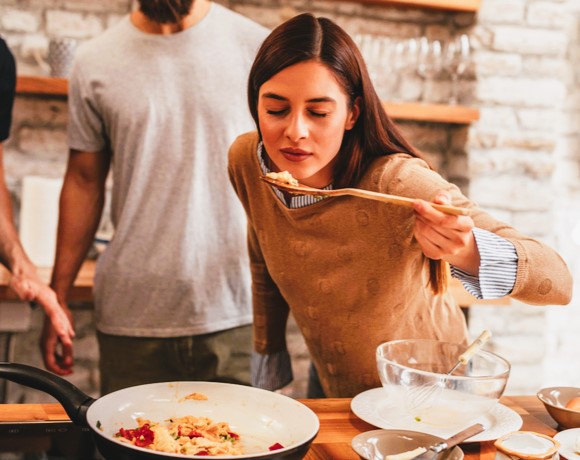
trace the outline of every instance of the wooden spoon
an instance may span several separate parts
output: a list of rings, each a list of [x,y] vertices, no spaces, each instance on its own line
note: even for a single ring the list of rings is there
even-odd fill
[[[355,188],[346,188],[330,190],[324,190],[302,185],[294,185],[265,176],[260,176],[261,180],[279,189],[293,194],[297,194],[321,196],[344,196],[348,195],[360,197],[408,207],[412,208],[415,199],[386,194]],[[446,205],[429,203],[436,209],[444,213],[452,215],[469,215],[469,209]]]

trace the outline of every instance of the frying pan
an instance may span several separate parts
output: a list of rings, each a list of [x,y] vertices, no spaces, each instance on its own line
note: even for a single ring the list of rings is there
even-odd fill
[[[0,377],[50,394],[60,402],[70,419],[77,425],[89,427],[96,446],[106,460],[176,459],[207,459],[207,456],[188,455],[159,452],[117,441],[113,435],[122,427],[128,429],[137,427],[136,417],[143,417],[160,423],[169,418],[189,415],[210,417],[214,422],[228,422],[233,431],[240,435],[246,453],[242,455],[218,456],[220,460],[232,459],[281,460],[299,460],[305,456],[319,429],[319,419],[310,409],[298,401],[280,394],[247,386],[226,383],[208,382],[168,382],[149,384],[126,388],[95,399],[87,395],[68,381],[50,372],[31,366],[15,363],[0,363]],[[207,396],[207,400],[184,399],[192,393],[201,393]],[[282,444],[283,448],[271,451],[267,448],[277,443]]]

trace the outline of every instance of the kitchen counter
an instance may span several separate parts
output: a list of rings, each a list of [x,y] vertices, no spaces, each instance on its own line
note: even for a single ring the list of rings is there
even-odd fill
[[[310,460],[359,460],[358,455],[351,449],[351,440],[356,435],[376,428],[358,418],[350,409],[351,398],[330,398],[328,399],[305,399],[301,401],[315,412],[320,420],[320,431],[305,459]],[[552,436],[557,433],[556,424],[550,417],[541,403],[535,396],[513,396],[502,398],[500,402],[517,412],[523,418],[523,425],[521,430],[532,431]],[[68,417],[59,404],[5,404],[0,406],[0,424],[8,422],[19,423],[27,421],[35,421],[68,422]],[[478,443],[470,443],[462,445],[465,455],[465,460],[493,460],[496,451],[492,441]]]
[[[350,409],[350,399],[321,399],[317,400],[302,400],[302,402],[316,412],[320,420],[321,429],[305,459],[310,460],[358,460],[359,456],[354,452],[351,446],[351,441],[354,436],[362,432],[377,429],[377,428],[359,419]],[[500,402],[517,412],[523,418],[523,426],[520,430],[533,431],[551,436],[557,433],[556,424],[551,418],[540,401],[534,396],[503,397]],[[461,446],[465,454],[465,460],[494,460],[496,450],[492,441],[477,443],[469,443]]]
[[[70,301],[81,301],[88,302],[92,301],[92,292],[94,273],[96,265],[96,260],[87,260],[83,264],[72,289],[69,298]],[[508,305],[512,302],[509,297],[490,300],[478,300],[465,290],[458,280],[452,279],[450,288],[453,296],[461,307],[467,307],[471,305],[489,305],[493,306]],[[9,301],[18,299],[8,286],[10,275],[8,271],[0,264],[0,301]],[[41,279],[48,283],[50,279],[52,268],[38,268]]]

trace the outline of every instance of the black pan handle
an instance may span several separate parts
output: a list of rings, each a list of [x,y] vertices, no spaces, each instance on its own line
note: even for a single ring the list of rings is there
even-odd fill
[[[96,400],[87,395],[70,382],[48,371],[31,366],[17,363],[0,362],[0,377],[22,385],[42,391],[49,394],[58,400],[64,408],[70,419],[76,424],[86,426],[88,423],[86,417],[87,408]]]

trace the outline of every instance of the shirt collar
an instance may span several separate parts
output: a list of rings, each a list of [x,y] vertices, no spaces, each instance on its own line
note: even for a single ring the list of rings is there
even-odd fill
[[[311,205],[316,203],[325,197],[309,195],[292,195],[288,201],[284,195],[277,187],[272,187],[277,197],[290,209],[295,209]],[[260,141],[257,148],[257,154],[260,167],[263,174],[264,175],[272,171],[268,168],[266,158],[266,152],[263,146],[263,142]],[[327,185],[323,190],[332,190],[332,184]]]

